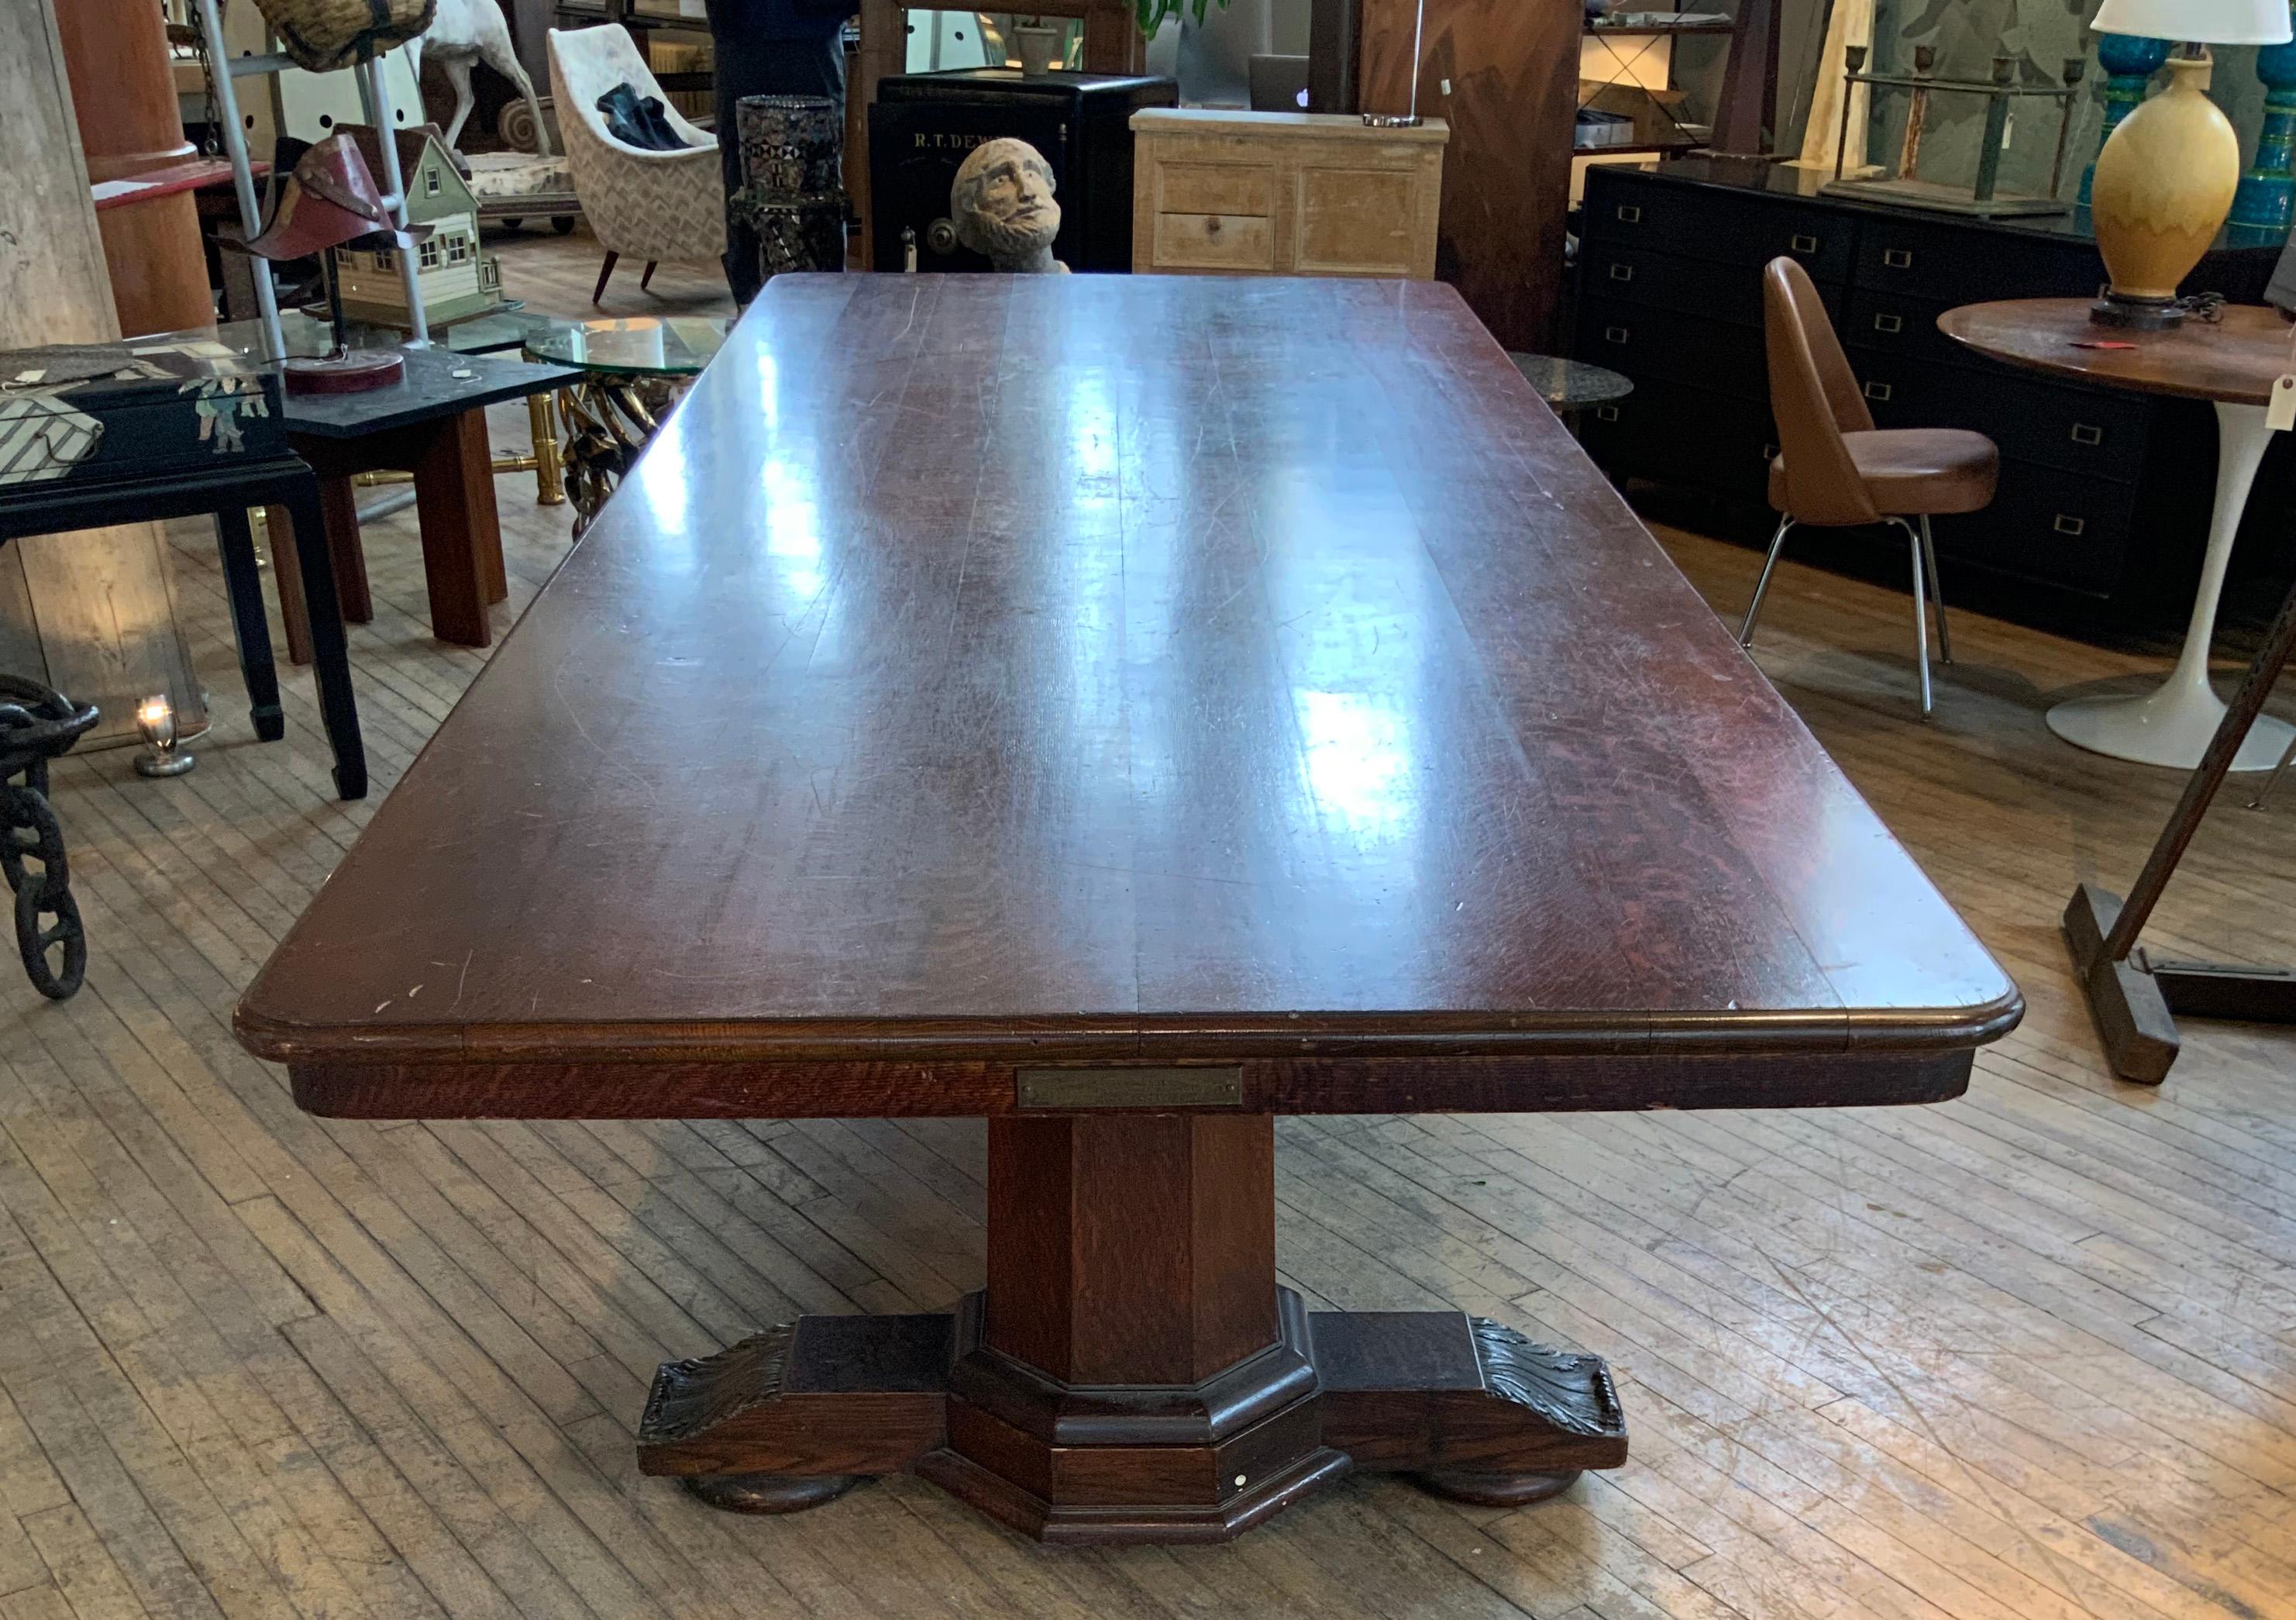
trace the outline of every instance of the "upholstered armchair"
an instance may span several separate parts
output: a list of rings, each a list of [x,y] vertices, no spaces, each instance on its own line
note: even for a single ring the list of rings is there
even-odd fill
[[[668,122],[692,145],[685,151],[652,151],[624,144],[610,134],[596,104],[600,97],[626,81],[642,96],[665,96],[627,29],[616,23],[549,31],[547,44],[552,89],[576,194],[605,256],[593,299],[599,302],[619,256],[627,255],[645,261],[641,287],[649,282],[656,262],[715,261],[726,248],[725,206],[719,156],[714,137],[667,107]]]

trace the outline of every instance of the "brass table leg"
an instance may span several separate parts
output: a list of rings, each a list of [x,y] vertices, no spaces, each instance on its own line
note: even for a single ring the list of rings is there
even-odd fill
[[[546,396],[534,396],[528,400],[530,422],[535,423],[535,452],[525,455],[501,454],[492,456],[491,470],[496,477],[530,472],[536,474],[537,506],[563,505],[567,499],[562,476],[562,458]],[[413,473],[397,470],[377,470],[353,475],[353,486],[362,489],[412,483]]]
[[[527,400],[533,448],[533,465],[536,474],[537,505],[547,506],[564,505],[567,498],[562,473],[562,463],[552,395],[545,393],[529,396]]]
[[[623,377],[592,374],[558,391],[554,407],[563,438],[558,448],[562,487],[577,510],[575,534],[582,534],[655,433],[661,420],[692,384],[692,377]]]

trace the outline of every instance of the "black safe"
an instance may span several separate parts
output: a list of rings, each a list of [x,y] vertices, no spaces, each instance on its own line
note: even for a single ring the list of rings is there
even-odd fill
[[[918,271],[986,271],[988,260],[956,243],[948,220],[950,187],[958,169],[972,148],[994,137],[1024,140],[1045,156],[1054,171],[1062,219],[1053,253],[1073,271],[1128,272],[1131,266],[1134,149],[1129,118],[1139,108],[1177,106],[1177,84],[1170,78],[1060,72],[1026,78],[1016,70],[980,69],[882,78],[868,112],[873,269],[897,272],[906,268],[905,229],[912,234]]]

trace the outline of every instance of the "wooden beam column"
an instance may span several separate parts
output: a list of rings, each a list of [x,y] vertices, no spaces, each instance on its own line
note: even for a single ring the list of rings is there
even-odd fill
[[[160,524],[148,523],[33,538],[0,547],[0,668],[38,679],[102,709],[103,719],[87,743],[135,737],[134,708],[140,696],[165,691],[185,733],[203,728],[208,715],[176,611],[166,538]],[[0,0],[0,103],[10,118],[8,182],[0,192],[0,348],[108,341],[120,336],[71,102],[53,0]]]
[[[1584,7],[1576,0],[1425,0],[1424,37],[1416,68],[1419,113],[1448,121],[1436,275],[1457,287],[1479,317],[1509,350],[1554,352],[1555,317],[1561,290]],[[1414,68],[1411,54],[1419,0],[1362,0],[1360,87],[1365,112],[1400,113],[1409,106]]]

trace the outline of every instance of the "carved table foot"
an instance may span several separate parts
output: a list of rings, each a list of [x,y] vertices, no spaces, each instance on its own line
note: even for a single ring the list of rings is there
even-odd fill
[[[1620,1406],[1607,1368],[1599,1357],[1542,1346],[1501,1323],[1454,1312],[1319,1312],[1313,1318],[1316,1366],[1323,1379],[1324,1442],[1349,1454],[1358,1469],[1407,1473],[1437,1494],[1489,1505],[1519,1506],[1558,1493],[1586,1469],[1620,1467],[1628,1449]]]
[[[684,1476],[679,1483],[692,1494],[710,1507],[731,1512],[764,1515],[798,1512],[834,1500],[860,1481],[857,1476],[783,1476],[762,1474],[727,1474]]]
[[[1423,1488],[1440,1497],[1480,1505],[1499,1507],[1521,1507],[1546,1500],[1567,1489],[1580,1476],[1581,1469],[1556,1475],[1515,1475],[1451,1470],[1423,1471],[1413,1476]]]
[[[1492,1506],[1522,1506],[1565,1490],[1582,1469],[1620,1466],[1628,1446],[1615,1390],[1600,1358],[1538,1346],[1502,1324],[1455,1312],[1307,1312],[1288,1290],[1279,1292],[1279,1342],[1200,1385],[1163,1387],[1066,1386],[983,1345],[981,1296],[971,1296],[955,1314],[805,1318],[710,1356],[661,1368],[639,1431],[643,1471],[673,1476],[710,1505],[746,1512],[796,1511],[841,1495],[860,1476],[914,1471],[1023,1534],[1062,1544],[1226,1541],[1351,1470],[1406,1473],[1436,1493]]]

